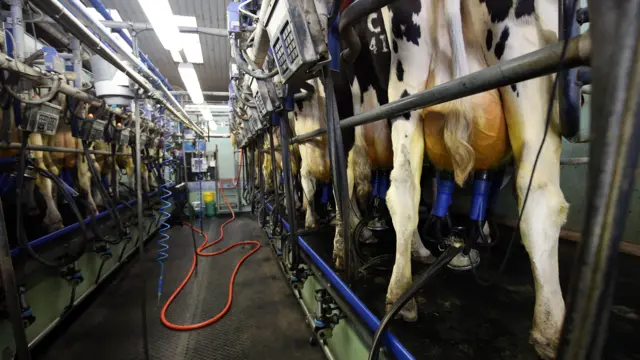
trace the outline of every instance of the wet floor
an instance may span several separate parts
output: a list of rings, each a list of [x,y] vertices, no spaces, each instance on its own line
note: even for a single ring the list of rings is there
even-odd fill
[[[495,285],[487,287],[479,285],[471,272],[457,272],[445,269],[418,293],[419,320],[414,323],[406,323],[400,320],[392,321],[391,330],[405,347],[418,359],[538,359],[529,339],[535,295],[533,288],[533,280],[528,257],[522,245],[518,244],[514,248],[504,272]],[[603,358],[619,360],[640,359],[640,343],[637,338],[640,333],[640,278],[635,270],[640,268],[640,258],[622,254],[609,326],[609,333]],[[378,317],[384,316],[384,301],[390,275],[390,269],[370,267],[352,287],[356,293]],[[506,244],[512,236],[508,229],[501,229],[501,243],[489,252],[482,252],[482,260],[477,272],[482,278],[494,276],[504,257]],[[571,268],[576,252],[576,243],[562,240],[560,244],[560,267],[561,285],[565,294],[569,284]],[[332,228],[307,237],[311,245],[329,263],[331,258]],[[393,233],[380,233],[381,243],[375,246],[363,245],[363,253],[392,253],[394,249]],[[413,265],[414,275],[423,270],[423,266]]]

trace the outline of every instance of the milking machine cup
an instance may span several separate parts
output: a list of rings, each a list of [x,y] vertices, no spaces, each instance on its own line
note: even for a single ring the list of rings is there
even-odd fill
[[[55,135],[60,117],[61,111],[61,107],[57,105],[47,102],[36,105],[27,104],[24,111],[23,120],[21,125],[21,129],[31,132],[39,133],[47,135]]]
[[[309,79],[327,62],[331,59],[326,41],[315,6],[314,1],[278,0],[270,0],[267,15],[264,19],[260,19],[267,30],[278,69],[284,83],[295,83]]]

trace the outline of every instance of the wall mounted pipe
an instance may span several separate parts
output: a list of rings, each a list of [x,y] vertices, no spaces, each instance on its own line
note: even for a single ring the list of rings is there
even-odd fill
[[[349,117],[340,121],[340,128],[344,129],[398,116],[406,112],[439,104],[538,77],[554,73],[558,68],[564,42],[560,42],[499,64],[450,81],[446,83],[408,96],[379,107],[373,110]],[[561,70],[588,64],[591,51],[590,35],[586,33],[569,40],[565,58],[561,65]],[[298,135],[291,140],[292,144],[304,142],[327,133],[327,129],[318,129],[309,133]]]
[[[308,255],[316,266],[321,270],[322,274],[352,308],[368,327],[372,331],[376,331],[380,324],[379,320],[339,277],[335,273],[331,268],[300,236],[296,236],[296,240],[301,249]],[[388,330],[383,337],[383,342],[396,358],[402,360],[414,360],[413,356]],[[278,217],[286,230],[290,232],[289,224],[279,216]],[[267,210],[272,212],[273,208],[271,204],[266,203]]]
[[[83,149],[60,147],[53,146],[35,145],[28,145],[26,150],[37,151],[57,152],[66,153],[84,153]],[[9,144],[0,144],[0,149],[21,149],[21,143],[11,143]],[[108,155],[112,155],[110,151],[100,150],[91,150],[90,153],[93,154]],[[116,153],[117,156],[131,156],[134,154],[128,153]]]
[[[3,53],[0,53],[0,68],[16,73],[37,83],[45,85],[50,83],[51,79],[44,76],[43,72],[38,69],[17,61],[11,58],[7,55]],[[71,86],[62,81],[61,81],[58,91],[81,101],[95,107],[100,107],[103,102],[98,98]],[[121,108],[114,109],[106,108],[107,111],[125,119],[129,118],[129,114],[125,114]]]
[[[32,241],[29,243],[32,248],[38,247],[57,239],[62,236],[80,228],[79,223],[75,223],[59,230],[55,231],[37,239]],[[24,250],[21,248],[16,248],[10,251],[12,257],[16,256]],[[103,218],[109,214],[109,210],[100,213],[95,216],[96,220]],[[85,225],[92,221],[91,217],[87,217],[84,221]],[[153,196],[158,192],[156,191],[146,194],[146,196]],[[126,206],[122,204],[115,207],[119,210],[122,209]],[[135,199],[128,202],[130,206],[136,203]]]
[[[162,83],[168,90],[173,90],[172,86],[168,82],[167,80],[155,66],[142,51],[138,50],[138,54],[143,62],[148,66],[150,70]],[[113,18],[109,12],[100,0],[89,0],[92,5],[104,19],[108,20],[113,21]],[[121,29],[116,29],[115,31],[127,44],[133,48],[133,42],[131,38]]]
[[[11,0],[10,11],[11,9],[11,26],[13,38],[15,40],[13,46],[14,50],[13,51],[15,58],[21,61],[26,57],[25,50],[25,35],[23,19],[23,0]]]
[[[121,71],[131,79],[132,81],[149,94],[148,97],[163,106],[182,123],[191,128],[201,136],[205,135],[205,131],[191,121],[186,112],[156,77],[157,84],[161,90],[167,97],[168,101],[160,97],[154,90],[150,83],[105,47],[102,42],[95,36],[59,2],[55,0],[34,0],[38,7],[46,14],[52,18],[71,34],[77,38],[97,54],[106,60],[117,69]],[[120,54],[129,58],[138,65],[141,63],[130,53],[121,48],[118,43],[113,40],[105,29],[100,23],[97,27],[100,36],[111,40],[116,46]],[[87,9],[77,0],[68,0],[76,6],[81,6],[78,10]],[[145,70],[152,75],[146,67],[141,66],[141,70]]]

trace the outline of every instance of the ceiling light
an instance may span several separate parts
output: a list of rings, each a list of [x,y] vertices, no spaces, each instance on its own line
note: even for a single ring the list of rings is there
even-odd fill
[[[205,108],[201,108],[200,110],[203,118],[205,121],[212,121],[213,119],[213,117],[210,111]]]
[[[138,0],[148,20],[151,24],[163,47],[168,50],[181,50],[183,46],[178,29],[173,20],[173,14],[168,0]]]
[[[182,55],[181,57],[180,51],[172,50],[170,52],[174,61],[174,62],[181,63],[183,62]]]
[[[186,58],[186,62],[195,63],[204,63],[201,43],[199,34],[187,33],[180,33],[180,40],[182,44]],[[197,27],[197,19],[193,16],[186,16],[174,15],[173,17],[175,26],[181,27],[179,26],[189,27]],[[176,56],[172,53],[175,62],[182,62],[182,60],[178,61]]]
[[[200,104],[204,103],[204,100],[199,81],[193,64],[187,63],[182,63],[178,65],[178,70],[183,82],[192,101],[196,104]]]

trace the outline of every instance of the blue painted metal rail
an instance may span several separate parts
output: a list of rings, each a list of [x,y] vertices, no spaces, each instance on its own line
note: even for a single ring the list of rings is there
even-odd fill
[[[32,248],[39,247],[75,230],[79,229],[80,226],[77,222],[73,224],[56,231],[43,236],[29,243]],[[11,257],[16,256],[24,250],[20,247],[11,250]],[[109,209],[100,213],[95,216],[96,220],[100,219],[108,215]],[[122,204],[115,207],[118,211],[126,206]],[[83,221],[87,225],[91,220],[90,216]],[[146,196],[153,196],[158,192],[156,191],[146,194]],[[132,205],[136,203],[135,199],[128,202],[129,205]]]
[[[329,282],[340,294],[343,298],[353,309],[369,328],[374,333],[380,325],[380,321],[338,276],[331,268],[300,236],[295,236],[300,247],[310,258],[319,269]],[[415,360],[413,356],[388,330],[383,335],[383,342],[387,348],[398,360]],[[278,217],[288,232],[289,230],[289,225],[283,218]],[[267,209],[271,212],[273,208],[269,203],[266,203]]]

